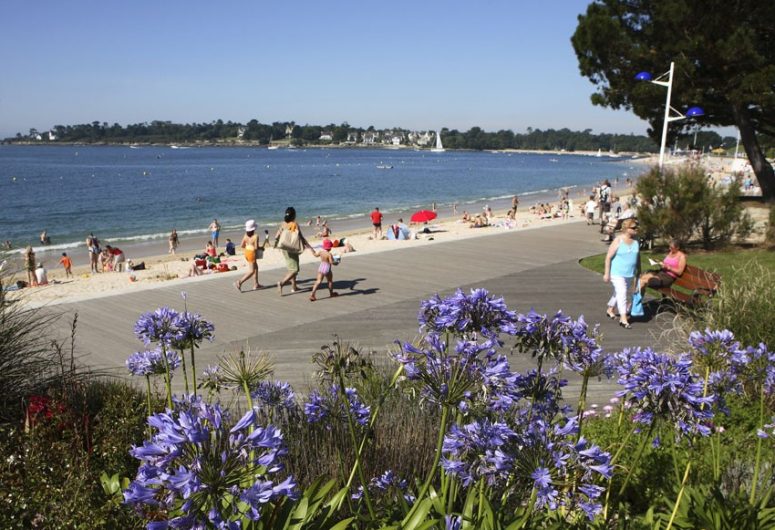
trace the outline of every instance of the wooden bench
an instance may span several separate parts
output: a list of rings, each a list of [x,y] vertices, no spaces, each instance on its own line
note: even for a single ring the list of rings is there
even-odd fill
[[[706,271],[694,266],[687,264],[683,274],[673,282],[670,287],[656,288],[652,288],[662,294],[663,298],[668,298],[691,306],[696,304],[701,301],[714,295],[718,289],[721,281],[720,275],[716,273]]]

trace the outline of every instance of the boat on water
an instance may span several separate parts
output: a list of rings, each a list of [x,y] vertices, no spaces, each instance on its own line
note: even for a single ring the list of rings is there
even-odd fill
[[[431,148],[431,152],[437,152],[435,153],[445,152],[445,150],[443,146],[441,138],[440,131],[436,131],[436,146],[433,148]]]
[[[188,149],[191,147],[187,146],[182,146],[174,145],[170,145],[170,148],[173,149]]]
[[[385,164],[380,164],[375,167],[378,169],[392,169],[393,167],[393,165]]]
[[[269,150],[275,150],[279,149],[279,146],[277,145],[270,145],[266,148]]]

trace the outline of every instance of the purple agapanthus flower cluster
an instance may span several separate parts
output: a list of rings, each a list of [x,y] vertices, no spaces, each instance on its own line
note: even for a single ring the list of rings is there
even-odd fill
[[[581,315],[577,321],[559,311],[552,318],[545,314],[540,314],[531,309],[529,313],[517,315],[517,347],[524,352],[529,352],[541,362],[548,358],[552,359],[579,373],[591,375],[597,375],[604,369],[605,356],[598,344],[599,332],[598,325],[590,329]]]
[[[186,349],[197,346],[205,340],[213,341],[214,337],[214,328],[213,324],[203,318],[200,314],[187,311],[183,311],[177,315],[173,323],[175,331],[173,346],[178,349]]]
[[[223,385],[223,377],[221,369],[219,365],[211,366],[213,365],[208,365],[208,367],[203,371],[199,386],[208,389],[212,392],[219,393]]]
[[[746,355],[748,356],[749,362],[746,367],[746,376],[748,380],[758,387],[760,385],[765,394],[772,396],[775,392],[775,352],[770,351],[765,343],[761,343],[757,346],[751,346],[746,349]]]
[[[125,503],[136,507],[143,516],[152,514],[153,520],[147,528],[197,529],[202,528],[234,529],[239,527],[239,521],[245,517],[254,521],[260,519],[262,506],[285,497],[294,499],[298,496],[296,485],[292,477],[276,483],[276,476],[283,468],[280,458],[286,453],[281,432],[271,425],[264,427],[257,425],[255,412],[251,410],[232,426],[227,425],[228,415],[217,405],[211,405],[199,398],[190,397],[175,400],[174,409],[149,417],[149,423],[156,431],[152,438],[129,452],[141,462],[136,478],[124,492]]]
[[[295,394],[289,383],[277,381],[265,381],[260,382],[256,388],[251,393],[252,398],[264,406],[272,408],[289,409],[295,408]]]
[[[178,317],[178,312],[166,306],[155,309],[155,311],[143,313],[136,322],[134,329],[136,336],[146,344],[157,343],[166,345],[170,345],[175,339],[178,333],[178,329],[176,321]]]
[[[515,332],[516,313],[509,310],[502,298],[494,298],[486,289],[472,289],[469,295],[458,289],[453,296],[442,298],[438,295],[422,302],[418,318],[420,323],[420,330],[425,333],[436,334],[450,333],[456,335],[469,337],[475,334],[480,334],[485,337],[495,337],[502,333],[511,334]]]
[[[172,350],[164,352],[162,348],[155,348],[157,349],[136,352],[129,356],[126,361],[126,365],[131,374],[137,376],[163,375],[167,369],[165,365],[164,359],[165,355],[170,372],[180,367],[181,359],[178,353]]]
[[[728,393],[738,393],[743,389],[739,377],[744,371],[750,360],[747,352],[735,338],[733,333],[728,330],[713,330],[707,329],[703,332],[695,331],[690,334],[688,342],[692,350],[692,356],[699,370],[704,368],[708,376],[707,381],[709,392],[716,396],[716,405],[721,412],[728,412],[724,396]]]
[[[414,503],[415,498],[408,489],[408,481],[400,478],[393,470],[387,470],[382,475],[372,478],[369,482],[369,493],[372,498],[377,497],[383,497],[391,495],[400,495],[410,505]],[[362,499],[364,490],[362,485],[357,490],[351,497],[356,500]]]
[[[465,487],[481,479],[494,488],[522,486],[527,489],[536,488],[536,509],[557,509],[560,505],[569,511],[580,510],[591,520],[603,509],[598,499],[604,490],[595,483],[604,478],[610,478],[612,471],[610,455],[594,445],[589,445],[583,437],[577,440],[578,428],[575,418],[563,418],[552,424],[541,419],[518,416],[508,422],[494,422],[479,420],[464,426],[453,425],[444,439],[442,465],[447,473],[458,477]],[[568,488],[571,483],[576,488]]]
[[[673,424],[684,434],[699,434],[706,437],[711,431],[708,424],[713,416],[712,408],[715,398],[712,394],[707,394],[703,380],[692,371],[692,361],[689,355],[683,354],[676,356],[656,352],[649,348],[635,348],[624,350],[616,356],[618,383],[625,388],[616,394],[623,399],[625,406],[629,406],[633,412],[633,419],[640,423],[650,425],[659,420]]]
[[[327,428],[332,428],[330,420],[347,421],[348,413],[356,423],[362,426],[367,426],[370,418],[370,407],[363,403],[354,388],[345,388],[346,406],[340,395],[340,391],[337,385],[332,385],[328,393],[322,393],[316,390],[311,392],[308,400],[304,405],[304,412],[309,423],[325,423]]]

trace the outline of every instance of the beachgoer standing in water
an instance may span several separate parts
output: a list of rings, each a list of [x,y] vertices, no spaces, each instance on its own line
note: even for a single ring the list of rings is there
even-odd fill
[[[257,260],[259,252],[263,252],[263,247],[259,247],[259,239],[256,231],[257,227],[255,221],[251,219],[245,223],[245,234],[240,245],[244,252],[244,256],[248,266],[248,270],[234,285],[239,292],[241,292],[241,285],[251,278],[254,280],[254,291],[262,287],[259,283],[258,278],[258,267]]]
[[[299,253],[283,250],[283,251],[288,272],[277,284],[279,294],[282,296],[282,290],[284,285],[290,282],[294,293],[298,291],[297,278],[300,269],[299,262]],[[288,207],[285,212],[284,217],[284,221],[279,228],[275,236],[275,242],[274,246],[277,247],[282,233],[285,231],[293,232],[297,231],[302,244],[302,251],[306,248],[312,248],[304,237],[296,220],[296,210],[292,207]]]
[[[378,240],[382,240],[382,222],[383,216],[378,207],[370,214],[373,227],[373,239]]]
[[[318,269],[316,280],[313,286],[311,296],[308,298],[313,302],[317,300],[316,293],[323,280],[327,279],[329,292],[331,297],[337,297],[338,293],[334,292],[333,287],[333,280],[332,267],[334,263],[333,257],[330,251],[333,247],[333,242],[329,239],[324,239],[322,245],[322,250],[318,252],[313,249],[312,251],[315,256],[320,258],[321,263]]]
[[[179,244],[178,235],[175,228],[173,228],[171,233],[169,236],[169,249],[168,253],[170,253],[174,255]]]
[[[219,237],[221,226],[217,219],[213,219],[213,222],[209,225],[209,229],[211,233],[211,240],[213,244],[216,248],[218,247]]]

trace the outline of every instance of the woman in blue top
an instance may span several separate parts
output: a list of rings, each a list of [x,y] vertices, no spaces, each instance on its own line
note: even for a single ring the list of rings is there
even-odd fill
[[[605,266],[604,281],[612,284],[614,292],[608,303],[607,314],[612,320],[618,318],[614,312],[614,306],[617,306],[619,314],[619,324],[629,330],[631,326],[627,319],[628,307],[628,288],[635,290],[635,279],[640,275],[639,242],[634,238],[637,234],[638,226],[636,219],[626,219],[622,224],[622,234],[611,243],[605,259]]]

